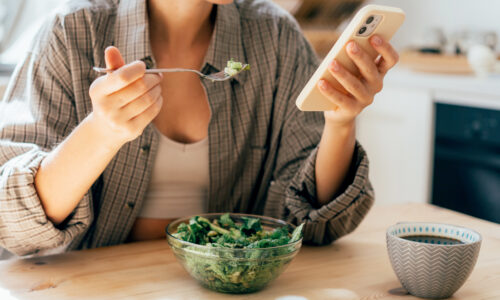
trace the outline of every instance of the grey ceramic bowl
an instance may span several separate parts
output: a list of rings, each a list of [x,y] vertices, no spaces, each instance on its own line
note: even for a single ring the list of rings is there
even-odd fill
[[[448,298],[460,288],[469,276],[476,262],[479,252],[482,239],[481,235],[475,231],[467,228],[447,224],[433,223],[407,222],[409,223],[399,223],[388,228],[386,238],[389,257],[394,270],[403,287],[412,295],[424,298]],[[450,244],[449,238],[459,242]]]

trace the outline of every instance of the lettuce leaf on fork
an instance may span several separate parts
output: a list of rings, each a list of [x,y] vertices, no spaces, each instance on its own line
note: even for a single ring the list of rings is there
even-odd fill
[[[243,63],[234,61],[235,60],[231,59],[227,62],[227,65],[224,70],[225,73],[230,76],[233,76],[242,71],[246,70],[250,70],[250,65],[248,65],[248,64],[244,67]]]

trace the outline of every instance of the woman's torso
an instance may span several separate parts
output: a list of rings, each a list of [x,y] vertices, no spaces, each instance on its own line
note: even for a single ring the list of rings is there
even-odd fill
[[[164,238],[165,227],[172,220],[179,217],[196,214],[201,214],[207,211],[208,188],[210,183],[209,166],[209,147],[207,138],[195,143],[185,144],[174,141],[156,130],[159,137],[159,141],[154,165],[146,194],[145,194],[141,208],[128,239],[130,241],[146,240]]]
[[[208,211],[257,213],[281,217],[285,210],[283,185],[276,182],[280,178],[292,178],[295,164],[302,160],[319,140],[323,123],[322,114],[297,115],[293,124],[286,123],[295,107],[294,102],[299,86],[304,85],[318,64],[292,19],[266,1],[240,1],[236,4],[218,6],[214,35],[204,59],[198,67],[207,73],[222,71],[230,58],[249,63],[252,69],[228,81],[215,84],[205,80],[199,87],[198,94],[205,89],[210,103],[210,115],[207,119],[209,144],[210,184],[208,195]],[[49,149],[60,142],[91,112],[92,106],[88,91],[91,83],[100,75],[91,71],[93,66],[104,66],[104,48],[114,44],[122,53],[126,63],[141,59],[146,61],[153,55],[147,29],[146,1],[130,0],[112,1],[88,1],[85,7],[70,7],[45,26],[36,46],[20,69],[7,99],[16,104],[18,99],[30,99],[37,109],[33,110],[28,123],[11,123],[1,131],[3,136],[15,142],[36,144],[43,149]],[[67,249],[92,248],[120,244],[126,241],[140,211],[154,164],[158,142],[158,138],[150,124],[139,138],[125,145],[110,163],[77,208],[74,216],[68,223],[70,234],[58,235],[59,239],[75,236]],[[281,147],[283,128],[293,126],[293,137],[287,137],[286,147]],[[43,92],[43,102],[29,95]],[[14,153],[9,146],[4,158],[11,158]],[[27,90],[25,82],[33,80],[34,84]],[[49,76],[34,76],[33,70]],[[19,153],[27,150],[17,146]],[[56,87],[53,91],[45,86]],[[60,110],[68,113],[57,114]]]
[[[174,146],[169,141],[186,144],[198,144],[203,141],[207,141],[208,127],[211,113],[206,92],[201,83],[200,79],[196,74],[188,73],[165,73],[161,82],[163,105],[159,114],[153,122],[158,131],[161,145],[162,138],[166,143],[165,147]],[[210,37],[199,44],[190,49],[178,49],[168,52],[163,50],[169,48],[167,44],[156,39],[152,35],[151,44],[157,67],[162,68],[173,68],[178,67],[194,69],[201,69],[206,51],[209,45]],[[143,217],[140,213],[133,226],[128,241],[133,241],[164,238],[164,228],[175,218],[185,216],[180,215],[167,218],[151,217]],[[192,172],[200,172],[204,174],[193,174],[193,180],[199,175],[203,178],[208,171],[208,144],[197,151],[190,151],[179,156],[176,167],[180,173],[188,169]],[[168,201],[174,202],[178,200],[173,190],[168,191],[169,184],[174,182],[168,178],[164,186],[151,186],[159,182],[150,184],[148,193],[144,201],[153,201],[150,189],[164,190],[163,205],[168,205]],[[158,157],[158,155],[168,155],[159,151],[156,158],[155,167],[153,171],[154,180],[161,176],[168,176],[172,174],[163,173],[174,171],[157,163],[163,161],[168,164],[168,159]],[[203,166],[196,170],[190,170],[188,165],[183,166],[183,158],[194,155],[191,159],[198,159]],[[206,189],[204,195],[197,192],[195,196],[189,195],[191,202],[202,202],[207,200]],[[183,183],[191,186],[193,190],[198,189],[200,183],[188,180]],[[179,196],[190,192],[181,189]],[[199,208],[189,214],[200,213]],[[143,207],[149,204],[144,202]],[[188,185],[183,189],[189,189]],[[197,207],[194,203],[191,207]],[[188,161],[184,162],[189,165]],[[203,156],[202,160],[199,156]]]

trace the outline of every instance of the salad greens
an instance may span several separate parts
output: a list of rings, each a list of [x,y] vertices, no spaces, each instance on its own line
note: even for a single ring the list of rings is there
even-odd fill
[[[203,285],[209,288],[220,292],[235,293],[247,293],[261,289],[280,274],[297,253],[300,247],[300,240],[302,236],[303,224],[295,228],[291,234],[288,226],[280,227],[273,230],[266,230],[259,218],[241,217],[231,218],[230,214],[224,214],[217,219],[209,220],[200,216],[196,216],[190,219],[189,224],[182,223],[177,226],[177,232],[172,235],[178,239],[168,238],[174,252],[189,273]],[[201,247],[184,243],[179,240],[201,245],[208,247]]]
[[[238,248],[266,248],[284,245],[298,241],[301,237],[303,224],[295,228],[294,232],[290,235],[288,227],[275,228],[272,232],[264,230],[259,218],[241,217],[241,224],[234,223],[229,214],[224,214],[217,220],[209,221],[208,219],[198,216],[191,218],[189,224],[182,223],[177,228],[177,233],[172,234],[176,237],[182,240],[193,243],[213,247]]]
[[[250,65],[247,64],[244,68],[243,64],[240,62],[236,62],[232,59],[227,62],[227,67],[225,67],[224,71],[227,75],[232,76],[240,72],[241,71],[248,70],[250,69]]]

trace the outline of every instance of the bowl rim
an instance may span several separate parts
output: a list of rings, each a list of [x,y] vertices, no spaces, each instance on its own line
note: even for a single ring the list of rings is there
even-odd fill
[[[221,216],[227,213],[206,213],[202,214],[197,214],[179,218],[175,220],[166,226],[165,231],[167,236],[184,244],[198,248],[203,249],[215,249],[218,251],[225,251],[232,252],[260,250],[271,250],[283,248],[292,246],[296,246],[297,244],[302,243],[303,237],[301,237],[298,241],[278,246],[262,248],[235,248],[213,247],[205,246],[182,240],[174,236],[169,232],[169,228],[175,224],[179,224],[189,220],[193,217],[197,216],[206,217],[217,216]],[[228,213],[231,216],[246,217],[262,219],[273,222],[281,224],[284,226],[290,226],[293,230],[298,226],[280,219],[264,216],[251,214],[237,213]],[[295,249],[292,253],[300,249]]]
[[[399,222],[388,227],[386,231],[386,236],[397,239],[397,240],[416,244],[433,246],[450,247],[463,247],[473,245],[482,242],[483,238],[481,234],[475,230],[467,227],[452,224],[448,223],[434,222],[408,221],[406,222]],[[410,240],[404,239],[402,237],[392,234],[391,231],[395,226],[401,225],[402,224],[431,224],[451,226],[458,228],[464,229],[472,232],[478,235],[479,238],[475,241],[466,243],[445,245],[446,244],[427,244]],[[405,235],[408,236],[413,236],[411,235]]]

